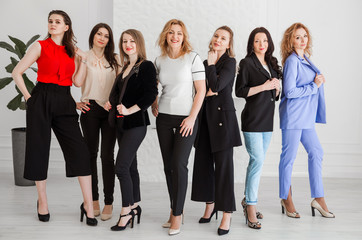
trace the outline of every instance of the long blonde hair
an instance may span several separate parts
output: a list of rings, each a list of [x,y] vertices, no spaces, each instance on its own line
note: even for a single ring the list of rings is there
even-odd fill
[[[285,62],[288,57],[295,51],[293,45],[293,40],[296,30],[303,28],[306,32],[308,36],[308,42],[306,47],[304,51],[308,57],[311,56],[312,52],[312,40],[311,36],[307,27],[301,23],[293,23],[284,33],[283,38],[281,44],[281,50],[282,64],[283,66]]]
[[[124,70],[128,65],[129,63],[129,57],[124,51],[122,45],[123,38],[124,34],[129,34],[134,39],[136,46],[137,53],[139,61],[138,65],[142,63],[146,58],[146,51],[144,38],[141,32],[135,29],[129,29],[123,32],[122,33],[119,42],[120,56],[121,64]]]
[[[189,53],[192,49],[192,47],[189,41],[189,36],[185,25],[181,20],[175,19],[170,19],[165,25],[162,31],[159,36],[158,40],[158,44],[161,50],[161,56],[165,56],[169,54],[170,52],[170,48],[167,42],[167,34],[168,34],[170,30],[172,25],[178,25],[181,27],[183,34],[183,41],[181,46],[180,55],[181,56],[182,56],[187,53]]]
[[[234,46],[233,36],[234,36],[233,32],[231,28],[225,25],[216,29],[213,35],[214,37],[215,32],[219,30],[224,30],[228,32],[229,32],[230,37],[229,42],[229,47],[226,51],[229,57],[235,57],[234,48],[233,44]],[[212,37],[209,44],[209,50],[212,51]]]

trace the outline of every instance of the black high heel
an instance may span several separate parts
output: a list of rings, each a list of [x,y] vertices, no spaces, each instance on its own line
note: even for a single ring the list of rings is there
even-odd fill
[[[261,229],[261,223],[257,221],[258,222],[251,222],[248,217],[248,215],[247,208],[244,208],[244,212],[246,223],[248,226],[249,227],[253,229]]]
[[[125,230],[128,225],[131,224],[131,228],[133,228],[134,224],[135,213],[134,213],[132,209],[128,214],[122,215],[120,215],[120,217],[116,225],[112,226],[111,229],[113,231],[120,231]],[[126,217],[127,216],[131,216],[131,217],[124,226],[118,226],[119,222],[120,222],[122,217]]]
[[[37,201],[37,209],[38,217],[39,221],[46,222],[48,222],[50,218],[50,214],[48,211],[48,214],[39,214],[38,210],[39,204],[38,199]]]
[[[219,211],[215,210],[215,205],[213,211],[211,214],[209,218],[205,218],[201,217],[199,220],[199,223],[208,223],[212,220],[211,219],[216,212],[216,221],[218,218],[218,212]],[[214,204],[214,202],[206,202],[206,204]]]
[[[86,218],[86,224],[90,226],[96,226],[98,222],[96,218],[89,218],[87,215],[87,213],[85,209],[84,208],[84,203],[82,203],[80,207],[81,213],[80,218],[80,222],[83,222],[83,218],[85,214]]]
[[[137,216],[137,224],[140,224],[141,215],[142,211],[141,207],[139,205],[135,208],[131,209],[133,212],[136,211],[138,212],[134,214],[136,215],[134,216]]]
[[[217,232],[219,236],[224,235],[229,233],[230,228],[229,226],[229,229],[225,230],[226,229],[222,229],[219,227],[217,231]],[[225,211],[225,213],[232,213],[232,211]],[[231,217],[230,219],[230,226],[231,224]]]

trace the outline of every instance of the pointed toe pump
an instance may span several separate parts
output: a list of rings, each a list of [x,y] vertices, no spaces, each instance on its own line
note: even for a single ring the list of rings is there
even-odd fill
[[[230,216],[230,220],[229,229],[221,229],[220,226],[217,230],[218,235],[220,236],[228,234],[230,229],[231,221],[232,220]],[[232,213],[232,211],[225,211],[225,213]]]
[[[163,224],[162,227],[165,228],[170,228],[171,224],[171,222],[167,222]]]
[[[80,207],[81,214],[80,217],[80,221],[83,222],[84,214],[86,217],[86,224],[90,226],[96,226],[98,222],[96,218],[89,218],[87,215],[87,213],[85,209],[84,208],[84,203],[82,203]]]
[[[50,215],[49,210],[47,214],[40,214],[38,209],[39,207],[39,203],[37,200],[37,209],[38,217],[39,221],[44,222],[48,222],[50,218]]]
[[[295,211],[296,212],[289,212],[285,206],[283,199],[281,201],[282,213],[284,214],[285,212],[287,216],[293,218],[300,218],[300,217],[299,213]]]
[[[120,217],[116,225],[112,226],[111,229],[113,231],[121,231],[125,230],[128,225],[131,225],[131,228],[135,227],[134,226],[134,219],[135,215],[133,211],[131,210],[128,214],[122,215],[120,215]],[[119,226],[119,224],[121,220],[122,217],[128,217],[126,216],[131,216],[131,217],[124,226]]]
[[[315,209],[317,209],[322,216],[328,218],[335,218],[335,216],[332,212],[328,212],[324,210],[321,206],[316,200],[315,198],[311,203],[312,216],[314,217],[315,215]]]
[[[209,223],[211,220],[214,214],[216,215],[216,221],[218,217],[218,212],[219,211],[215,210],[215,205],[214,208],[209,218],[206,218],[202,217],[199,219],[199,223]],[[214,204],[214,202],[206,202],[206,204]]]

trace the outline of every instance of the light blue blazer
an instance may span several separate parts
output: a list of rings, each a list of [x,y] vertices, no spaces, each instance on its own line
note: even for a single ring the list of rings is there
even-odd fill
[[[314,81],[316,74],[320,74],[319,69],[305,56],[306,61],[295,53],[292,53],[286,60],[283,71],[282,89],[281,100],[279,107],[280,121],[280,129],[309,129],[314,128],[315,123],[326,123],[326,112],[324,90],[324,83],[318,88]]]

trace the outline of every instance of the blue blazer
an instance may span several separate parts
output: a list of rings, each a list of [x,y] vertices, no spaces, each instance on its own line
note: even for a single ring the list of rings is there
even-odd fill
[[[305,56],[306,61],[295,53],[292,53],[286,60],[284,65],[282,85],[282,91],[281,100],[279,108],[280,120],[280,129],[309,129],[314,128],[315,123],[326,123],[326,112],[324,90],[324,83],[318,88],[314,81],[316,74],[320,74],[319,69]]]

